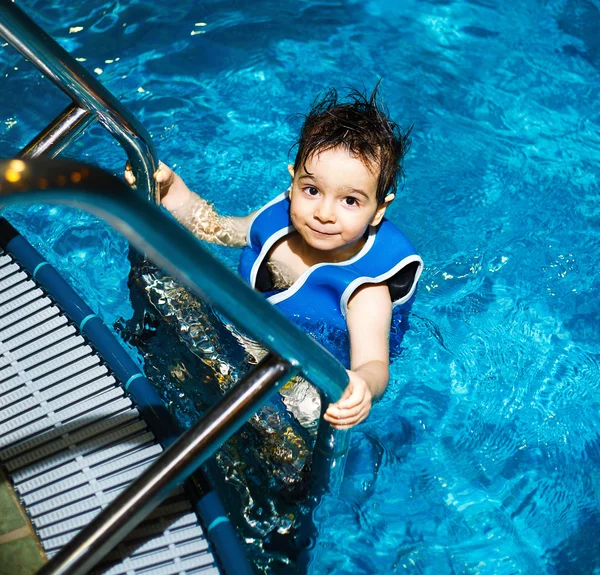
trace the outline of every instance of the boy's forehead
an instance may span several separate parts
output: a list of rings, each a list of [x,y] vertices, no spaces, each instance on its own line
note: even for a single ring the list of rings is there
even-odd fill
[[[307,169],[312,174],[312,169],[320,164],[335,165],[348,165],[349,163],[358,164],[373,176],[378,178],[380,174],[380,163],[377,161],[372,161],[355,154],[343,147],[337,147],[325,150],[318,150],[307,156],[305,160],[300,166],[302,172],[306,173]]]
[[[379,166],[366,162],[344,149],[335,149],[316,152],[299,166],[297,177],[317,181],[336,187],[363,190],[368,192],[377,188],[380,171]]]

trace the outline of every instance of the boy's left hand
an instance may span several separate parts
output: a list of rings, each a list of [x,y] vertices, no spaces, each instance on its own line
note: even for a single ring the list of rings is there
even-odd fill
[[[356,372],[348,370],[349,377],[350,381],[339,401],[335,403],[330,404],[323,418],[330,423],[332,427],[339,430],[348,429],[356,425],[365,419],[368,415],[370,411],[372,403],[372,393],[366,381],[359,375]]]

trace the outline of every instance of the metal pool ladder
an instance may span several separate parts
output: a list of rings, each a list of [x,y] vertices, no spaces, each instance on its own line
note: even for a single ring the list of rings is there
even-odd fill
[[[271,352],[246,379],[237,385],[194,426],[163,453],[128,487],[40,570],[44,575],[87,573],[146,516],[177,486],[195,470],[293,375],[300,373],[319,388],[326,400],[338,400],[347,382],[347,374],[340,363],[281,315],[203,248],[199,242],[158,209],[152,176],[156,163],[156,155],[149,136],[143,128],[105,88],[10,1],[0,4],[0,34],[73,99],[73,103],[20,153],[23,160],[0,162],[0,194],[2,203],[27,202],[57,202],[77,205],[106,219],[154,262],[185,283],[227,317],[232,309],[237,311],[234,321],[241,329],[263,343]],[[96,168],[67,161],[41,159],[42,155],[55,156],[95,120],[99,120],[126,150],[140,186],[151,202],[139,197],[122,182]],[[347,433],[334,431],[321,419],[313,460],[313,471],[326,482],[341,469],[339,458],[346,451]],[[130,390],[141,381],[142,377],[129,381]]]

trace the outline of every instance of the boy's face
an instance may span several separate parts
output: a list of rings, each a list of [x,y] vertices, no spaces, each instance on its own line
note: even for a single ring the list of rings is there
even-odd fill
[[[290,197],[291,203],[290,214],[293,225],[307,244],[314,249],[331,252],[344,259],[351,257],[361,246],[356,244],[363,238],[369,225],[376,225],[381,221],[388,203],[393,197],[386,198],[386,202],[378,207],[376,196],[379,174],[379,168],[365,165],[361,160],[352,156],[345,148],[336,148],[313,155],[306,163],[306,170],[302,165],[296,174],[292,165],[287,166],[293,179]]]

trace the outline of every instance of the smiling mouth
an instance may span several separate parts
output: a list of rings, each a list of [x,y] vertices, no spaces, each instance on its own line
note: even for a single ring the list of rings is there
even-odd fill
[[[315,229],[309,226],[308,226],[311,231],[316,234],[320,236],[332,236],[337,235],[337,232],[325,232],[318,230]]]

